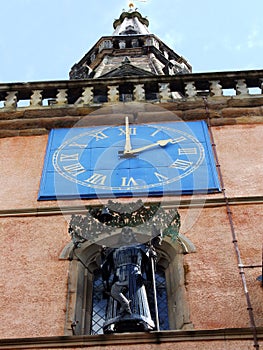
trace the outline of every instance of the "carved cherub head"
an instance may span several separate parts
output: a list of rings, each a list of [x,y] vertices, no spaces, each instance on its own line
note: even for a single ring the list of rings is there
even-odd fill
[[[128,227],[123,227],[120,238],[119,243],[125,244],[138,243],[136,239],[136,236],[132,228]]]

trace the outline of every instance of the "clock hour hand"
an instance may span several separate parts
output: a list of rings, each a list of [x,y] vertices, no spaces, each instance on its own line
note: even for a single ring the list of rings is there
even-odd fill
[[[168,139],[164,140],[159,140],[154,143],[148,145],[133,149],[128,152],[123,151],[125,152],[123,154],[124,158],[126,156],[135,155],[140,152],[153,148],[157,146],[165,147],[167,144],[171,143],[173,144],[177,142],[177,140],[175,139]]]

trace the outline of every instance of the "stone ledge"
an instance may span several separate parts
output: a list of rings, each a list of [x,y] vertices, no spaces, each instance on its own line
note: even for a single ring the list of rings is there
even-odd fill
[[[52,215],[70,215],[76,213],[83,214],[87,213],[87,207],[91,205],[97,206],[102,204],[95,199],[95,200],[89,203],[85,202],[84,201],[82,205],[56,206],[56,201],[54,201],[54,206],[46,207],[30,208],[12,209],[0,210],[0,218],[11,217],[51,216]],[[206,208],[221,207],[226,205],[225,199],[220,195],[220,197],[209,198],[201,197],[203,198],[192,199],[194,198],[175,201],[177,200],[168,200],[161,205],[165,209],[171,209],[175,207],[179,209],[198,208]],[[231,206],[246,205],[263,205],[263,196],[251,196],[249,197],[228,197],[228,201]],[[147,202],[145,205],[147,206]]]
[[[145,333],[127,333],[107,335],[77,336],[63,336],[45,337],[23,338],[4,339],[0,340],[0,349],[5,350],[10,349],[14,350],[19,349],[41,349],[78,348],[101,346],[105,347],[110,346],[141,344],[156,344],[201,341],[209,342],[214,341],[251,341],[251,348],[252,346],[255,334],[251,328],[228,328],[226,329],[202,330],[174,331],[165,331]],[[263,327],[259,328],[256,328],[257,340],[263,340]]]
[[[70,128],[76,126],[86,127],[91,126],[114,125],[123,123],[123,115],[109,111],[109,115],[105,115],[104,108],[101,115],[99,109],[95,115],[95,108],[91,114],[87,114],[87,108],[72,109],[69,107],[57,108],[56,111],[47,108],[44,112],[43,109],[35,109],[33,114],[17,112],[18,111],[0,112],[0,138],[19,136],[30,136],[48,134],[49,130],[53,128]],[[196,106],[192,103],[191,108],[185,108],[172,103],[164,104],[158,104],[158,107],[163,109],[163,111],[147,111],[139,113],[137,123],[144,123],[161,121],[166,122],[178,120],[188,121],[203,120],[207,119],[205,107],[200,105],[200,100],[196,100]],[[219,106],[216,109],[214,104],[213,108],[209,109],[210,122],[212,126],[219,126],[239,124],[263,124],[263,107],[225,107]]]

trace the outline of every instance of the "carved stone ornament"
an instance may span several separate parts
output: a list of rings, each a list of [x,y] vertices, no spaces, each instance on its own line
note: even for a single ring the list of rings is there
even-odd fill
[[[136,201],[138,202],[128,203],[116,203],[110,200],[107,205],[103,207],[87,207],[87,215],[72,215],[69,227],[69,233],[71,236],[74,244],[82,243],[86,241],[94,242],[99,239],[100,236],[106,234],[111,235],[117,228],[130,227],[136,228],[136,232],[143,235],[148,235],[152,231],[153,225],[164,236],[170,236],[174,241],[177,238],[180,226],[180,217],[178,212],[176,209],[170,210],[164,210],[160,203],[145,206],[141,200]]]

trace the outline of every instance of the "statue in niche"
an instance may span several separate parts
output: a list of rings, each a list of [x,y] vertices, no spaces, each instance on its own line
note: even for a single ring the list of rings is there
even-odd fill
[[[104,248],[102,252],[102,276],[105,283],[105,291],[108,296],[108,301],[106,313],[106,319],[103,328],[105,334],[112,333],[150,331],[155,329],[155,323],[152,318],[146,289],[146,285],[152,282],[153,275],[151,259],[157,258],[154,246],[159,245],[161,241],[161,235],[156,235],[156,231],[152,233],[153,239],[149,242],[144,244],[137,242],[134,231],[129,227],[124,227],[121,232],[118,248]]]

